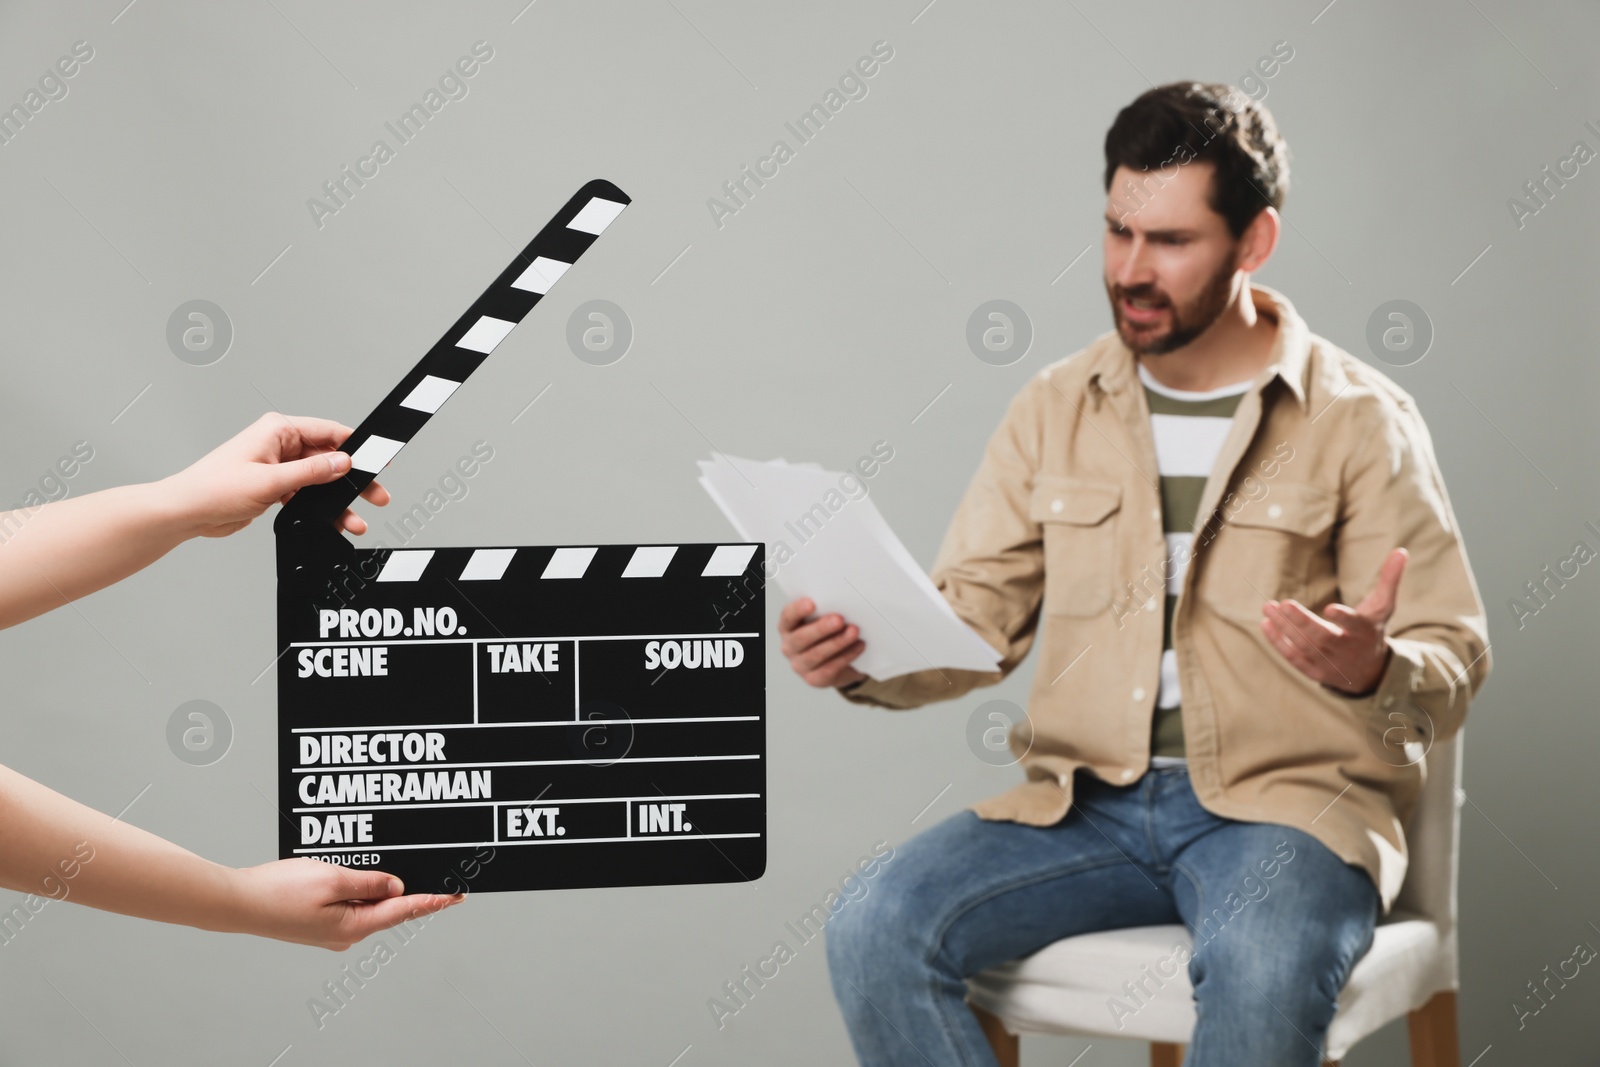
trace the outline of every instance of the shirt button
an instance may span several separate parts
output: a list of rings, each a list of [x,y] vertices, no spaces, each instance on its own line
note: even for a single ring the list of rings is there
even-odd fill
[[[1145,610],[1153,613],[1156,609],[1156,601],[1153,597],[1146,601]]]
[[[1161,512],[1159,507],[1152,509],[1152,518],[1158,521],[1161,519]]]
[[[1381,703],[1383,707],[1388,707],[1392,705],[1394,701],[1394,697],[1390,695],[1384,697]]]
[[[1274,503],[1268,507],[1267,512],[1268,517],[1275,518],[1281,517],[1282,509],[1281,505]]]
[[[1125,781],[1131,780],[1134,776],[1135,772],[1131,769],[1125,769],[1121,775],[1122,780]]]
[[[1137,687],[1133,690],[1132,699],[1136,701],[1143,700],[1146,694],[1145,691],[1142,687]]]
[[[1050,510],[1054,513],[1060,513],[1064,507],[1064,502],[1060,499],[1053,499],[1050,505]]]
[[[1058,774],[1058,784],[1064,789],[1069,785],[1070,775],[1066,773]]]

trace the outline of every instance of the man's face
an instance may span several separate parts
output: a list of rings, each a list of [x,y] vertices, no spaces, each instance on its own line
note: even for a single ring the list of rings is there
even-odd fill
[[[1230,234],[1223,218],[1209,207],[1206,200],[1214,167],[1210,162],[1197,162],[1166,170],[1135,171],[1119,166],[1108,194],[1104,243],[1105,285],[1119,335],[1127,347],[1138,355],[1158,355],[1182,347],[1203,333],[1224,311],[1239,290],[1235,263],[1239,243]]]

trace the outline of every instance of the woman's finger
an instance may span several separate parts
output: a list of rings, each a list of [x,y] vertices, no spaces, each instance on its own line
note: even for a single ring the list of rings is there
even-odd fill
[[[360,496],[377,506],[384,506],[391,502],[392,496],[378,481],[372,481],[361,491]]]
[[[298,435],[302,444],[303,454],[314,454],[318,452],[335,450],[346,441],[353,432],[352,428],[336,421],[307,416],[295,416],[282,416]]]

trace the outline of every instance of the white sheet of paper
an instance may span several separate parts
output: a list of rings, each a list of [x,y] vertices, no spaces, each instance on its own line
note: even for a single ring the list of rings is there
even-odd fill
[[[886,678],[914,671],[940,668],[995,671],[1001,655],[960,619],[888,525],[857,477],[858,495],[853,498],[840,487],[845,472],[828,471],[813,463],[764,462],[714,453],[711,461],[699,461],[701,484],[743,539],[767,545],[767,570],[784,590],[786,601],[807,596],[817,604],[817,615],[836,612],[858,627],[867,647],[853,666],[874,678]],[[788,547],[787,559],[780,557],[779,543]],[[842,500],[835,511],[828,502]]]

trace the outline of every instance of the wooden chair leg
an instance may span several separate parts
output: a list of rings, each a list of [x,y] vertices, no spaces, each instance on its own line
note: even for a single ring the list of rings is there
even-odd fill
[[[1020,1067],[1020,1043],[1017,1035],[1009,1032],[998,1017],[969,1002],[969,1006],[975,1015],[994,1054],[1000,1067]]]
[[[1174,1044],[1157,1042],[1151,1044],[1151,1067],[1181,1067],[1184,1053],[1185,1046]],[[1339,1067],[1339,1061],[1324,1061],[1324,1067]],[[1419,1063],[1413,1067],[1423,1067]],[[1457,1063],[1451,1067],[1460,1067]]]
[[[1410,1013],[1408,1020],[1412,1067],[1460,1067],[1460,1060],[1455,991],[1445,991],[1437,994],[1421,1008]]]

